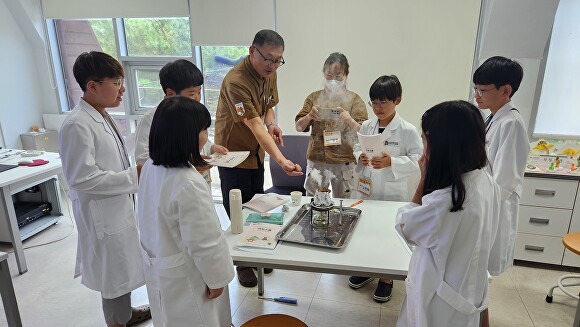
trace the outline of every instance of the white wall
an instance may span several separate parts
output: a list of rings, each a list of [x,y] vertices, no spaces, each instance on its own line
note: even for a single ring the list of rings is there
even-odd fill
[[[38,0],[24,0],[20,1],[8,0],[0,0],[0,43],[3,47],[0,56],[1,71],[0,78],[0,119],[5,140],[4,146],[17,148],[21,147],[20,134],[28,131],[32,125],[42,126],[42,113],[55,113],[59,112],[55,93],[51,85],[49,72],[50,72],[43,41],[42,22]]]
[[[535,108],[539,96],[538,87],[538,78],[544,57],[547,42],[548,42],[559,0],[486,0],[479,47],[478,66],[491,56],[500,55],[516,60],[523,66],[524,76],[520,88],[511,100],[521,113],[528,129],[529,135],[531,135],[531,127],[535,118]]]
[[[279,70],[281,96],[279,119],[285,133],[294,133],[293,119],[308,92],[320,88],[322,82],[321,65],[331,51],[343,51],[351,62],[350,89],[358,93],[364,100],[368,100],[368,88],[374,79],[382,74],[394,73],[400,76],[403,84],[404,100],[399,108],[404,117],[416,125],[420,113],[436,102],[454,98],[466,98],[471,84],[471,73],[459,77],[454,74],[440,74],[439,82],[426,85],[423,77],[434,73],[433,68],[470,65],[469,56],[473,49],[466,49],[466,54],[451,63],[433,62],[422,55],[423,48],[410,37],[401,42],[392,42],[387,36],[414,30],[432,33],[434,24],[442,24],[443,28],[451,28],[455,19],[478,21],[469,8],[479,0],[441,2],[423,1],[366,0],[361,4],[345,0],[333,1],[277,0],[278,29],[287,42],[286,58],[289,62]],[[0,0],[0,43],[4,48],[0,53],[0,118],[8,146],[20,146],[19,135],[34,124],[42,125],[41,113],[60,113],[57,97],[51,85],[50,70],[44,46],[43,25],[39,0]],[[493,55],[502,55],[516,59],[524,66],[525,76],[519,91],[513,100],[528,123],[533,117],[533,107],[538,95],[536,91],[538,74],[553,21],[558,0],[485,0],[486,8],[479,50],[478,63]],[[464,41],[452,37],[445,39],[436,38],[426,44],[427,49]],[[400,70],[401,63],[416,62],[415,69]],[[352,34],[353,27],[363,24],[365,33]],[[455,17],[442,23],[441,16],[451,11]],[[388,10],[393,3],[406,10],[395,12]],[[330,9],[340,12],[338,16],[329,15]],[[465,35],[470,35],[473,31],[465,31]],[[392,54],[395,48],[400,54]],[[433,9],[429,3],[436,3]]]
[[[366,0],[362,2],[354,2],[350,0],[280,0],[276,6],[276,18],[277,30],[285,40],[286,48],[284,55],[287,63],[278,70],[280,101],[278,108],[278,122],[285,134],[295,134],[294,118],[309,93],[321,88],[323,77],[321,72],[323,63],[331,52],[339,51],[346,55],[350,64],[350,72],[347,83],[349,89],[360,95],[365,102],[369,101],[368,92],[370,86],[378,76],[394,74],[398,76],[403,88],[403,102],[396,108],[402,117],[418,127],[423,111],[442,101],[458,99],[468,99],[479,15],[480,1],[451,0],[443,1],[420,0],[412,1],[388,0]],[[367,108],[370,117],[374,117],[371,108]]]

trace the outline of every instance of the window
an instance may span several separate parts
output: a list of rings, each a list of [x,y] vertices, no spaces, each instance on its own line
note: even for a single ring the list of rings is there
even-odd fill
[[[124,25],[127,47],[127,52],[128,56],[180,56],[191,57],[192,53],[189,29],[189,18],[157,18],[153,19],[147,18],[125,18]]]
[[[212,120],[215,121],[215,114],[217,107],[221,85],[224,77],[231,68],[245,57],[248,53],[248,47],[224,46],[201,46],[201,62],[204,79],[204,84],[203,88],[204,96],[204,103],[212,115]],[[209,131],[209,138],[212,142],[214,137],[213,123]]]
[[[183,58],[196,63],[204,75],[204,80],[202,101],[209,110],[214,121],[222,80],[230,69],[247,56],[248,46],[200,46],[193,48],[190,35],[189,18],[118,18],[109,19],[64,20],[60,19],[47,21],[52,47],[58,48],[58,53],[55,57],[55,67],[64,82],[58,88],[64,88],[65,92],[59,91],[68,101],[61,101],[63,111],[72,110],[82,95],[81,91],[72,74],[72,67],[79,54],[86,51],[102,51],[118,59],[125,69],[125,84],[126,90],[121,107],[108,109],[124,136],[128,136],[134,132],[142,115],[148,110],[158,105],[164,96],[159,80],[159,70],[168,62]],[[212,168],[212,194],[219,198],[221,194],[218,170]],[[214,141],[214,123],[209,130],[209,140]]]
[[[72,72],[72,68],[76,59],[81,52],[98,51],[104,52],[118,59],[118,54],[116,49],[113,22],[111,19],[70,20],[59,20],[54,21],[57,36],[61,62],[63,70],[68,106],[67,110],[74,108],[77,104],[83,93],[75,79]],[[111,111],[124,112],[123,104]]]
[[[580,69],[580,63],[578,55],[580,51],[580,22],[578,18],[580,14],[580,3],[576,0],[561,0],[558,6],[553,26],[540,97],[535,121],[533,137],[580,139],[580,130],[577,117],[580,116],[580,108],[578,104],[580,100],[580,83],[577,74]]]

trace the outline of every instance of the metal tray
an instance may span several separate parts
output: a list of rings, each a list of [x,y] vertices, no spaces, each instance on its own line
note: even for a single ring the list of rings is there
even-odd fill
[[[310,220],[310,204],[304,204],[298,211],[291,220],[276,236],[278,240],[335,249],[343,248],[352,234],[362,212],[362,210],[348,207],[343,207],[343,215],[342,224],[339,225],[340,210],[338,206],[334,206],[331,210],[330,219],[328,228],[316,228],[311,225]]]

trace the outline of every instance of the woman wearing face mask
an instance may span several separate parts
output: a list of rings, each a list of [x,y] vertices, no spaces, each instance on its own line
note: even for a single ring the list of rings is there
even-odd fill
[[[349,65],[347,59],[342,53],[334,52],[326,60],[323,66],[324,88],[308,95],[302,108],[295,118],[296,130],[300,132],[311,132],[307,155],[307,165],[305,187],[307,195],[313,196],[318,188],[328,188],[332,183],[333,197],[350,198],[354,188],[353,176],[355,167],[355,160],[352,149],[357,140],[357,132],[360,128],[360,124],[368,118],[367,110],[363,101],[359,95],[346,89],[346,82],[349,72]],[[317,181],[312,174],[313,169],[320,171],[322,176],[332,176]],[[325,170],[331,172],[325,174]]]

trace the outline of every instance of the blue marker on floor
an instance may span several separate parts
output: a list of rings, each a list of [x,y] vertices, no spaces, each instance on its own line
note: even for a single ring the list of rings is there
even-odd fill
[[[268,300],[272,301],[285,303],[292,304],[297,304],[297,300],[296,298],[284,297],[277,297],[273,298],[269,297],[263,297],[259,296],[260,299]]]

